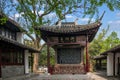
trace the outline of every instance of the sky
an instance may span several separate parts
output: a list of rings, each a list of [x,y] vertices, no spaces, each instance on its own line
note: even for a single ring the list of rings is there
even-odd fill
[[[106,29],[108,26],[109,24],[110,28],[109,26],[109,30],[107,34],[108,35],[112,34],[110,33],[114,31],[117,32],[119,39],[120,37],[120,11],[117,10],[111,11],[105,6],[107,5],[103,5],[103,6],[99,8],[99,16],[101,16],[105,10],[105,14],[101,22],[102,23],[101,27],[100,27],[98,32],[97,35],[101,32],[102,29]],[[73,15],[66,15],[66,21],[69,22],[73,22],[77,19],[75,18],[78,18],[78,24],[81,24],[79,25],[83,24],[87,24],[87,21],[90,19],[87,17],[83,18],[79,18]],[[47,17],[52,18],[50,17],[55,17],[55,13],[52,13],[47,16]],[[19,17],[21,15],[19,14],[15,14],[15,17]],[[41,11],[39,13],[41,14],[45,11]],[[96,20],[93,18],[92,21],[93,22]]]
[[[117,32],[119,39],[120,37],[120,11],[116,10],[112,11],[110,11],[105,5],[100,8],[99,9],[99,16],[101,16],[105,10],[105,13],[103,18],[101,22],[102,23],[101,27],[100,27],[98,32],[97,35],[103,30],[101,29],[107,29],[108,25],[109,25],[109,29],[107,35],[106,36],[110,35],[112,31],[113,33],[113,31]],[[79,18],[78,23],[81,24],[87,24],[87,21],[90,19],[88,18]],[[76,18],[75,16],[71,15],[67,15],[66,18],[67,16],[67,21],[73,22]],[[95,19],[93,17],[92,21],[93,23]]]
[[[111,11],[107,8],[104,6],[101,8],[100,9],[100,13],[104,11],[105,9],[106,12],[102,20],[102,24],[100,28],[99,33],[102,29],[106,29],[108,26],[109,24],[110,27],[108,33],[108,35],[112,33],[111,32],[115,31],[116,32],[117,32],[119,39],[120,37],[120,11],[116,10],[115,11]]]

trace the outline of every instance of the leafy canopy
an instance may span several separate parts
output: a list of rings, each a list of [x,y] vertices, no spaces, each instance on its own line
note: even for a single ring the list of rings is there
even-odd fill
[[[116,45],[120,44],[120,39],[118,37],[116,32],[112,32],[109,36],[105,37],[107,33],[108,30],[103,29],[101,33],[99,33],[97,37],[91,42],[93,43],[90,43],[89,50],[90,55],[91,57],[94,56],[98,55],[103,52],[110,49],[111,48],[115,47]]]

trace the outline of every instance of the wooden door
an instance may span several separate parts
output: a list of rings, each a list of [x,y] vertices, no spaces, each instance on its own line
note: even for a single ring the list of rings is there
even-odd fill
[[[1,48],[0,50],[0,79],[1,77]]]

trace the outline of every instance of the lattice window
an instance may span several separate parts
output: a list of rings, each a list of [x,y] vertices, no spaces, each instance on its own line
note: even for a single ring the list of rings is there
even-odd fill
[[[58,49],[58,59],[57,57],[58,61],[58,64],[79,64],[81,60],[81,52],[80,48],[60,48],[62,49]]]

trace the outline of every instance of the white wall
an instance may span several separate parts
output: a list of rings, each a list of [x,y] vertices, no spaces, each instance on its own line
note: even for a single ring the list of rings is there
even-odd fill
[[[21,43],[23,43],[23,33],[19,32],[17,32],[16,37],[17,41]]]
[[[107,58],[107,76],[113,76],[113,53],[108,53]]]
[[[108,53],[107,60],[107,76],[113,76],[113,53]],[[116,53],[115,56],[115,75],[117,75],[118,69],[118,57],[120,57],[120,53]],[[120,60],[119,61],[120,63]]]
[[[29,54],[28,50],[25,50],[25,74],[28,74],[29,72],[29,61],[28,57],[30,56],[30,52]]]

